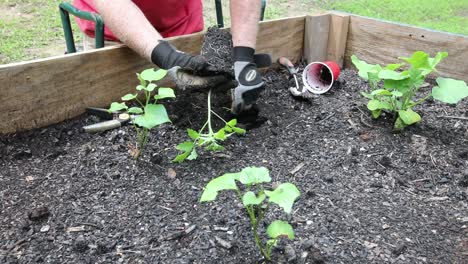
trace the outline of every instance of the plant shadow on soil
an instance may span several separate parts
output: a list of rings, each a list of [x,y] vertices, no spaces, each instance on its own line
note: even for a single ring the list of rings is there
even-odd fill
[[[127,144],[136,140],[131,126],[93,135],[82,132],[82,126],[98,122],[96,117],[84,116],[42,129],[0,137],[0,213],[0,263],[25,263],[40,262],[63,263],[246,263],[257,263],[260,257],[253,241],[248,219],[233,193],[221,193],[215,203],[199,204],[199,197],[208,181],[226,172],[234,172],[248,166],[264,166],[269,169],[274,182],[293,182],[302,192],[290,217],[284,217],[279,210],[273,210],[265,219],[283,218],[290,221],[296,232],[295,241],[282,241],[272,257],[279,263],[466,263],[468,247],[467,225],[468,221],[468,122],[438,116],[468,116],[468,104],[466,100],[453,107],[430,101],[418,109],[423,115],[423,121],[399,134],[391,134],[392,118],[388,116],[376,121],[371,119],[359,92],[369,88],[354,71],[346,70],[342,73],[341,82],[328,93],[308,100],[293,98],[287,89],[295,84],[285,71],[273,67],[264,73],[266,87],[258,102],[259,118],[243,138],[234,136],[225,141],[226,152],[201,154],[197,160],[178,164],[170,163],[177,154],[174,146],[188,139],[185,132],[187,128],[199,129],[206,119],[206,92],[177,91],[177,98],[166,103],[172,121],[151,132],[148,146],[139,162],[130,158]],[[229,93],[213,93],[213,110],[228,119]]]

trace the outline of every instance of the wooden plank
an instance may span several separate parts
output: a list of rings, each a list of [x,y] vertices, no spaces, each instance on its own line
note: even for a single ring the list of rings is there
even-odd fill
[[[305,32],[304,41],[304,57],[308,63],[319,61],[325,61],[327,57],[327,49],[329,38],[330,21],[331,15],[329,14],[324,14],[320,15],[306,16]]]
[[[0,134],[12,133],[29,129],[37,128],[56,123],[72,118],[84,113],[86,106],[105,107],[125,94],[132,91],[137,83],[135,73],[154,66],[147,62],[125,46],[115,46],[97,50],[20,63],[5,65],[0,66],[0,121]],[[294,60],[299,60],[302,54],[305,17],[297,17],[264,22],[260,23],[258,37],[257,52],[269,52],[275,60],[281,56],[287,56]],[[203,32],[169,39],[180,50],[195,54],[199,53],[203,39]]]
[[[424,51],[433,56],[440,51],[446,51],[450,55],[438,65],[439,72],[442,76],[454,78],[468,81],[468,36],[454,34],[430,30],[418,27],[399,24],[358,16],[351,15],[350,20],[347,45],[346,46],[345,61],[345,67],[353,67],[350,57],[354,54],[360,59],[370,63],[388,64],[397,62],[399,57],[403,56],[406,57],[419,50]]]
[[[345,14],[337,13],[331,13],[329,34],[328,41],[327,51],[327,55],[326,60],[330,61],[334,61],[342,68],[344,64],[344,58],[348,32],[349,20],[349,15]]]

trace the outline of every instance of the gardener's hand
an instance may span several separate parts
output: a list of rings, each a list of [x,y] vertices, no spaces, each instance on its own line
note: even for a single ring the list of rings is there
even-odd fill
[[[151,58],[153,63],[164,69],[169,70],[169,75],[180,89],[207,89],[215,87],[219,90],[223,87],[232,86],[231,81],[226,75],[220,75],[213,66],[209,65],[203,57],[192,55],[179,51],[167,41],[159,41],[159,43],[153,50]]]
[[[262,77],[257,68],[258,67],[266,67],[271,65],[271,59],[269,55],[265,54],[260,54],[254,55],[255,50],[248,47],[234,47],[234,66],[235,78],[238,83],[237,87],[232,92],[232,105],[231,110],[233,114],[240,114],[241,112],[249,110],[256,102],[260,93],[264,87],[264,82],[262,81]]]
[[[177,87],[183,90],[201,91],[205,91],[215,87],[214,92],[221,92],[228,91],[236,86],[237,82],[230,77],[223,75],[201,76],[195,75],[189,70],[183,69],[179,66],[171,68],[168,72],[168,74],[175,83],[176,83]]]

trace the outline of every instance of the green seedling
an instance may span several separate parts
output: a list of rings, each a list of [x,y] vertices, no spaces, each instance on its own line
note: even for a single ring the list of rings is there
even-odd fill
[[[201,197],[201,202],[207,202],[215,200],[219,192],[225,190],[234,190],[242,203],[250,219],[252,225],[253,237],[256,245],[265,259],[270,262],[272,249],[276,246],[279,239],[282,238],[294,239],[295,235],[292,227],[288,222],[280,220],[276,220],[270,223],[266,230],[269,239],[265,243],[262,239],[259,233],[260,223],[264,218],[271,204],[275,204],[282,208],[286,214],[290,214],[295,200],[300,196],[300,192],[294,184],[290,183],[284,183],[279,185],[273,190],[265,190],[262,184],[271,182],[268,169],[264,167],[248,167],[237,173],[227,173],[212,180],[208,183]],[[243,194],[237,183],[241,183],[246,187]]]
[[[448,52],[440,52],[433,58],[423,51],[416,51],[410,58],[402,57],[398,58],[404,62],[396,64],[390,64],[383,67],[379,65],[372,65],[360,60],[354,55],[350,58],[359,71],[359,76],[368,81],[372,89],[370,93],[363,92],[362,95],[369,99],[367,107],[372,113],[373,118],[379,118],[383,110],[394,114],[395,118],[394,127],[395,131],[400,131],[407,126],[414,124],[420,121],[422,117],[412,109],[431,97],[442,102],[451,104],[455,104],[464,98],[468,96],[468,87],[464,81],[447,78],[438,77],[436,81],[438,85],[433,88],[431,93],[424,95],[417,94],[424,86],[426,78],[431,72],[437,72],[436,67],[441,60],[448,56]]]
[[[191,140],[182,143],[176,146],[176,149],[182,151],[172,162],[182,162],[186,160],[193,160],[198,157],[197,148],[203,148],[207,151],[223,151],[224,147],[219,143],[225,140],[233,134],[243,135],[247,132],[244,129],[237,127],[237,120],[233,119],[227,122],[221,117],[213,111],[211,109],[211,89],[208,93],[208,103],[207,101],[208,109],[207,120],[200,130],[198,132],[192,129],[188,129],[187,133]],[[214,115],[224,122],[225,126],[216,132],[213,131],[211,120],[212,115]]]
[[[165,106],[157,103],[160,99],[171,98],[176,98],[173,89],[164,87],[158,87],[154,82],[161,80],[166,76],[167,71],[162,69],[157,70],[153,69],[148,69],[136,75],[141,83],[136,88],[136,92],[134,93],[127,94],[121,98],[123,102],[113,102],[108,110],[110,112],[114,112],[125,111],[132,116],[132,123],[136,131],[138,143],[134,151],[132,151],[132,156],[136,159],[139,157],[147,143],[149,131],[155,127],[164,123],[171,122],[169,118]],[[126,104],[133,101],[138,105],[130,107]],[[157,94],[153,93],[157,88]]]

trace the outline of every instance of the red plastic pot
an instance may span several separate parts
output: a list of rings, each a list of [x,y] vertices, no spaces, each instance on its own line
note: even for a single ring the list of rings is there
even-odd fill
[[[332,61],[328,61],[324,62],[313,62],[307,65],[304,70],[302,75],[303,79],[304,86],[311,92],[315,94],[322,94],[326,92],[331,88],[333,84],[338,78],[340,73],[340,69],[337,63]]]

